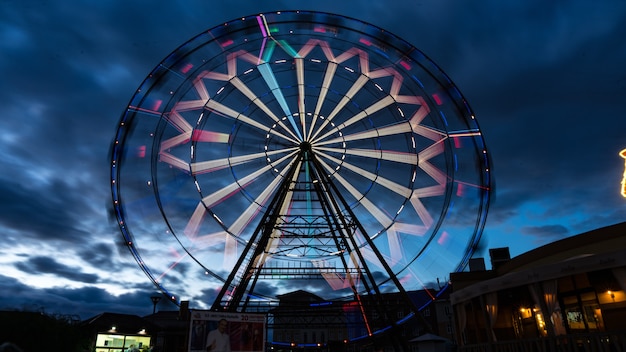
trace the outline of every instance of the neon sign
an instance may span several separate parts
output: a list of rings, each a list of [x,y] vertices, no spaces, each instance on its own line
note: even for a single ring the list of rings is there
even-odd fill
[[[624,197],[626,197],[626,148],[619,153],[619,154],[624,160],[625,158],[625,168],[622,181],[621,182],[621,195]]]

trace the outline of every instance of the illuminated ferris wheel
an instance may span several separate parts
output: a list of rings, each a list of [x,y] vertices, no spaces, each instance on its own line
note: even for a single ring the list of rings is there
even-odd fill
[[[365,295],[430,288],[467,264],[484,226],[491,190],[489,160],[483,137],[468,103],[447,76],[424,54],[397,36],[364,22],[331,14],[299,11],[262,14],[240,18],[203,32],[171,53],[148,76],[132,98],[119,123],[112,151],[111,179],[114,210],[124,238],[144,273],[175,302],[185,298],[200,308],[243,311],[260,302],[275,300],[277,295],[299,289],[311,291],[327,299],[358,298]]]

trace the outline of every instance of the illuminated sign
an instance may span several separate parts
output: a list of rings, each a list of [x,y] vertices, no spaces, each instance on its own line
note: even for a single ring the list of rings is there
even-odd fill
[[[625,158],[625,168],[623,176],[621,183],[621,193],[623,197],[626,197],[626,148],[619,153],[619,154],[624,160]]]

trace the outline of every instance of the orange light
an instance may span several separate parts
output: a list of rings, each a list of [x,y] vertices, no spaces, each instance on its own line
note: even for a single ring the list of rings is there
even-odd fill
[[[624,175],[622,178],[622,197],[626,198],[626,149],[625,149],[620,152],[619,151],[619,156],[621,156],[624,160]]]

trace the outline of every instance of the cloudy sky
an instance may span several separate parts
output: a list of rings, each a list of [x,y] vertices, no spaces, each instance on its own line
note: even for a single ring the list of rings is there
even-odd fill
[[[626,3],[622,1],[449,1],[226,1],[36,1],[0,0],[0,145],[3,151],[0,161],[0,309],[42,310],[49,313],[74,314],[84,318],[106,311],[144,315],[153,312],[149,296],[156,292],[125,247],[118,228],[112,224],[108,211],[111,203],[108,153],[120,116],[140,83],[159,62],[179,45],[205,30],[235,18],[262,12],[297,9],[323,11],[354,17],[383,28],[407,40],[431,58],[452,78],[475,112],[491,154],[496,182],[496,197],[491,206],[483,235],[482,248],[509,246],[513,256],[561,238],[624,221],[626,201],[619,193],[625,162],[617,153],[626,147]]]

